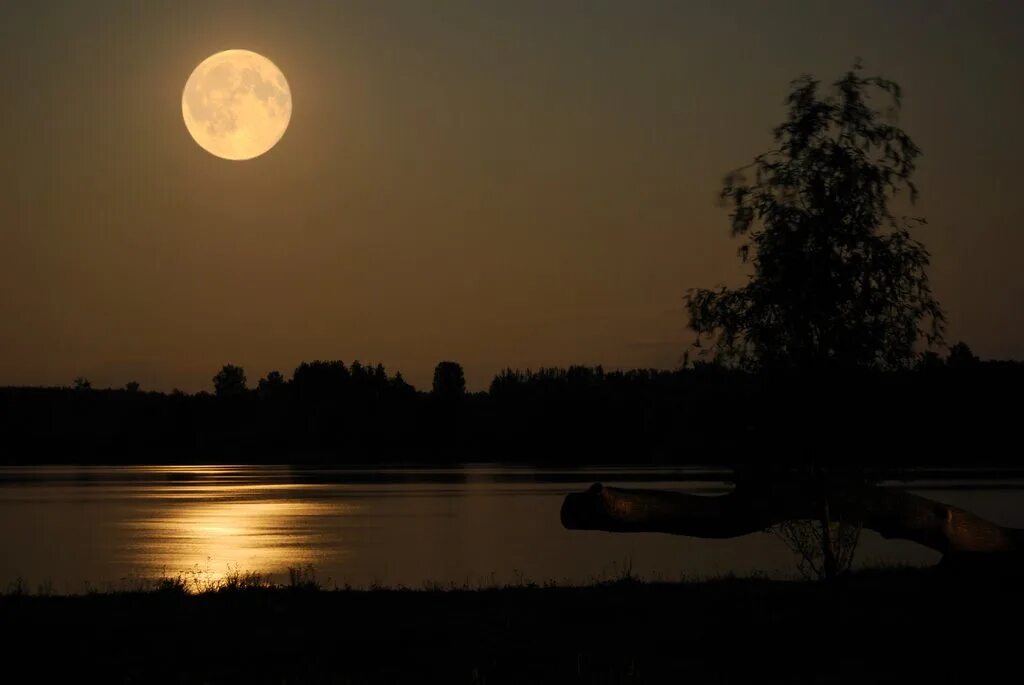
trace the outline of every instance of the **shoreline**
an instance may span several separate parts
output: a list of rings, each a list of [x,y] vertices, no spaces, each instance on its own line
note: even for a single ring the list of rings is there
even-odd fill
[[[857,573],[833,583],[726,578],[690,583],[642,583],[630,579],[588,587],[525,586],[477,590],[320,590],[310,586],[244,588],[194,595],[169,587],[148,592],[59,596],[7,595],[0,597],[0,626],[9,637],[5,644],[9,668],[30,664],[39,681],[71,672],[80,680],[195,683],[246,682],[337,682],[360,683],[411,682],[489,683],[566,682],[621,683],[660,682],[848,682],[947,679],[961,667],[978,677],[1013,660],[1016,630],[1002,625],[1024,610],[1024,592],[1016,576],[966,575],[931,569],[881,569]]]

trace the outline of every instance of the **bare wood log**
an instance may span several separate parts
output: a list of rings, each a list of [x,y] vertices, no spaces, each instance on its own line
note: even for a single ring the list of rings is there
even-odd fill
[[[823,499],[805,489],[772,488],[741,490],[718,496],[707,496],[665,491],[606,487],[598,483],[586,491],[567,495],[561,509],[561,521],[566,528],[627,532],[658,532],[704,538],[729,538],[762,531],[785,521],[818,520]],[[1024,548],[1024,530],[1000,526],[964,510],[893,488],[866,486],[830,495],[828,501],[832,518],[855,521],[887,538],[911,540],[944,554],[1021,552]]]

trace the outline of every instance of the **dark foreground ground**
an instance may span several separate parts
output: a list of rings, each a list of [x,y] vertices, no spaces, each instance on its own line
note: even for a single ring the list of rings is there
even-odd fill
[[[861,574],[833,585],[759,580],[725,580],[688,584],[646,584],[629,581],[587,588],[523,587],[473,591],[327,591],[298,588],[224,590],[197,596],[175,590],[58,597],[10,594],[0,598],[2,682],[212,683],[471,683],[990,682],[1018,682],[1021,656],[1024,591],[1014,574],[973,573],[970,578],[941,571],[896,570]]]

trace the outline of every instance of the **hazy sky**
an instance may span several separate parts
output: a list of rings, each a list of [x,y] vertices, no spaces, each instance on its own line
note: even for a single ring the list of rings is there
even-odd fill
[[[409,0],[238,2],[56,0],[0,4],[0,60],[5,103],[0,111],[0,384],[68,384],[80,374],[102,387],[136,379],[147,389],[205,389],[222,363],[241,363],[252,381],[274,368],[289,374],[299,360],[321,358],[382,362],[423,388],[440,358],[462,361],[472,388],[484,387],[499,368],[581,363],[620,367],[675,367],[690,342],[681,298],[689,287],[743,283],[717,192],[723,174],[767,148],[790,80],[806,71],[832,81],[859,55],[869,70],[899,81],[907,94],[902,124],[924,151],[918,177],[927,227],[916,234],[933,251],[933,284],[949,315],[951,340],[964,339],[983,357],[1024,357],[1021,191],[1024,153],[1024,3],[971,1],[734,2]],[[195,145],[182,122],[180,95],[191,70],[207,56],[232,47],[266,54],[285,72],[295,100],[291,126],[278,146],[253,162],[226,162]]]

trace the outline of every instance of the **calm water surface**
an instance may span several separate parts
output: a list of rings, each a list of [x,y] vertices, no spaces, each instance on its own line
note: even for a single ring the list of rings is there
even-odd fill
[[[283,578],[288,567],[313,564],[320,579],[331,584],[423,586],[426,582],[479,586],[528,580],[582,583],[618,577],[627,566],[640,577],[667,579],[761,572],[780,578],[795,575],[795,557],[776,536],[761,533],[719,542],[658,534],[620,534],[563,530],[558,517],[563,496],[598,481],[611,485],[660,488],[713,496],[728,489],[713,471],[693,468],[552,470],[479,466],[450,469],[307,469],[294,467],[200,466],[0,468],[0,585],[6,587],[20,577],[33,589],[42,583],[61,593],[180,574],[202,581],[215,581],[233,570],[261,571]],[[1024,479],[951,479],[913,482],[912,489],[925,496],[966,508],[1004,525],[1024,527]],[[867,531],[858,550],[859,564],[936,562],[939,556],[910,542],[887,541]]]

